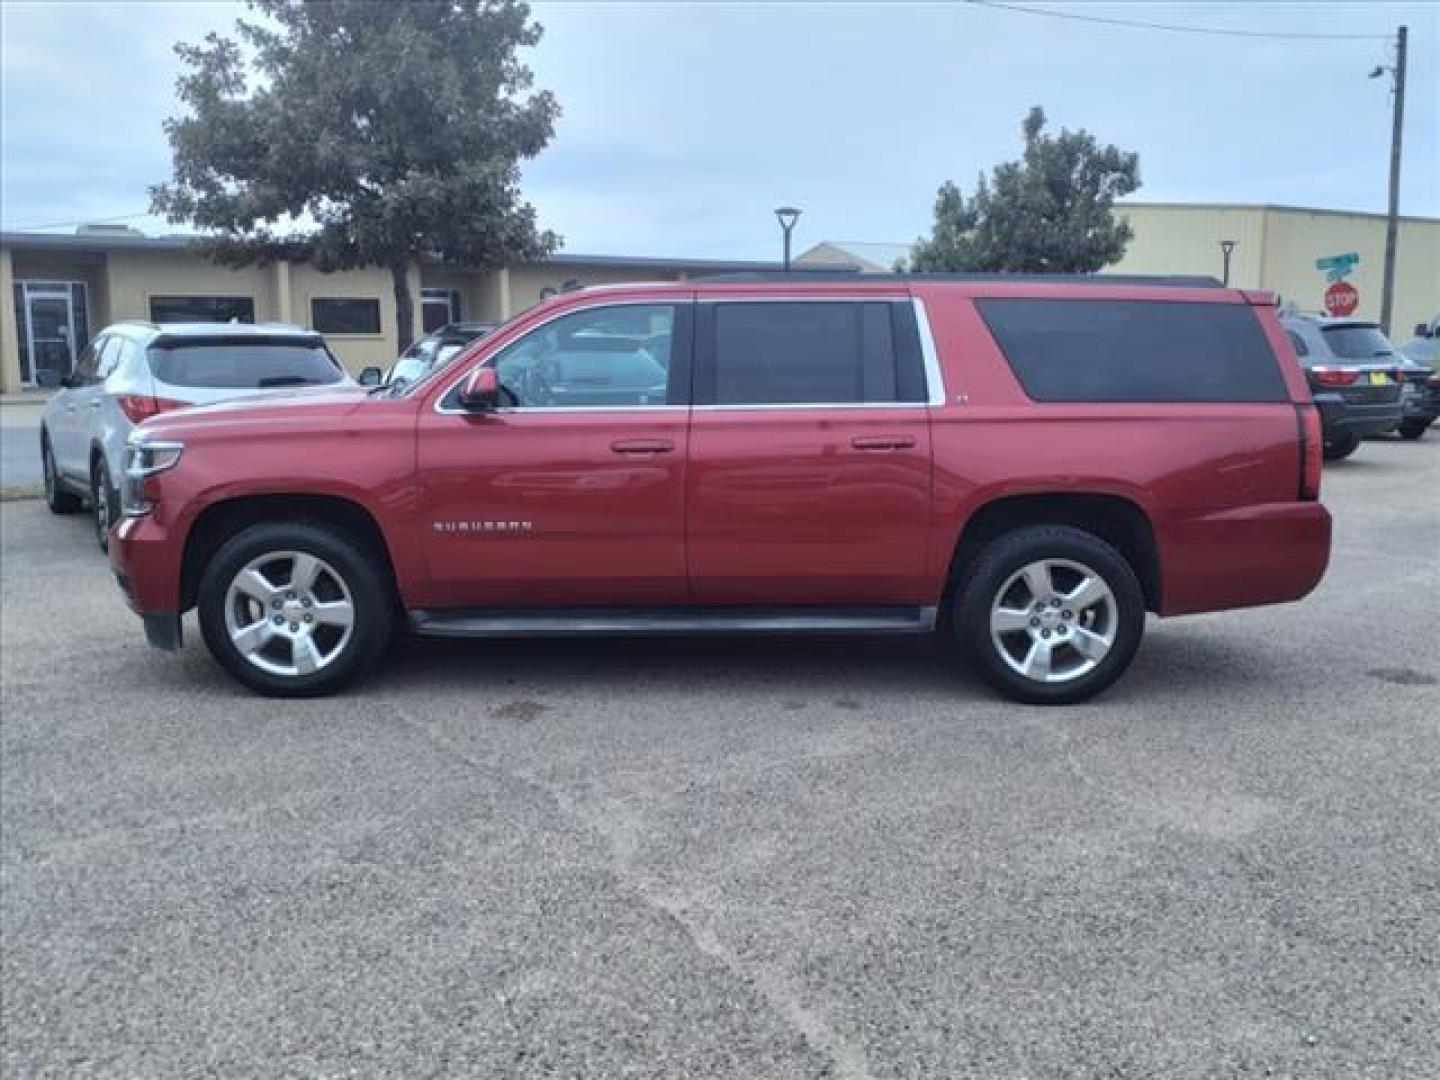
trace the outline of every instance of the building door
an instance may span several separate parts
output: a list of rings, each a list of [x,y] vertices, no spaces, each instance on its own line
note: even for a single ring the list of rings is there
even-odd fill
[[[422,320],[423,332],[428,333],[461,319],[459,291],[444,289],[426,288],[421,290],[422,300]]]
[[[71,374],[78,351],[88,340],[88,323],[84,283],[75,282],[17,282],[15,286],[22,384],[30,386],[54,387]]]

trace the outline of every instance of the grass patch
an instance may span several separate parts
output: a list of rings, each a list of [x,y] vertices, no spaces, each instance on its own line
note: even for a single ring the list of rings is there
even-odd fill
[[[43,498],[44,492],[43,484],[38,483],[26,485],[10,485],[0,486],[0,502],[31,500]]]

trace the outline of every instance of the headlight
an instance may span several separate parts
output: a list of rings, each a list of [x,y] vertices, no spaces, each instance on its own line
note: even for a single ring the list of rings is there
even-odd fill
[[[183,451],[183,444],[176,442],[149,441],[144,439],[127,443],[124,476],[121,488],[122,512],[129,517],[143,516],[153,510],[153,499],[146,490],[148,478],[172,468],[179,462]]]

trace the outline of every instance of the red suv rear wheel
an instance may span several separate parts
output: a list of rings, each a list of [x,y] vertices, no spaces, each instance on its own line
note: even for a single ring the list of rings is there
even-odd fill
[[[1066,704],[1087,699],[1107,688],[1128,668],[1143,635],[1145,612],[1144,593],[1132,568],[1117,550],[1093,535],[1071,526],[1029,526],[1002,536],[983,549],[957,591],[954,624],[956,636],[985,679],[1008,696],[1027,703]]]

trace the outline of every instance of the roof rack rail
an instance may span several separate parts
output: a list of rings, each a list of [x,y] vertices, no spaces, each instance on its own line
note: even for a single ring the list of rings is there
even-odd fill
[[[1214,276],[1202,275],[1078,274],[1018,273],[862,273],[857,270],[828,268],[820,269],[797,268],[788,272],[740,272],[695,276],[688,280],[701,283],[798,283],[811,281],[950,282],[997,283],[1001,282],[1106,285],[1139,285],[1184,288],[1225,288]]]

